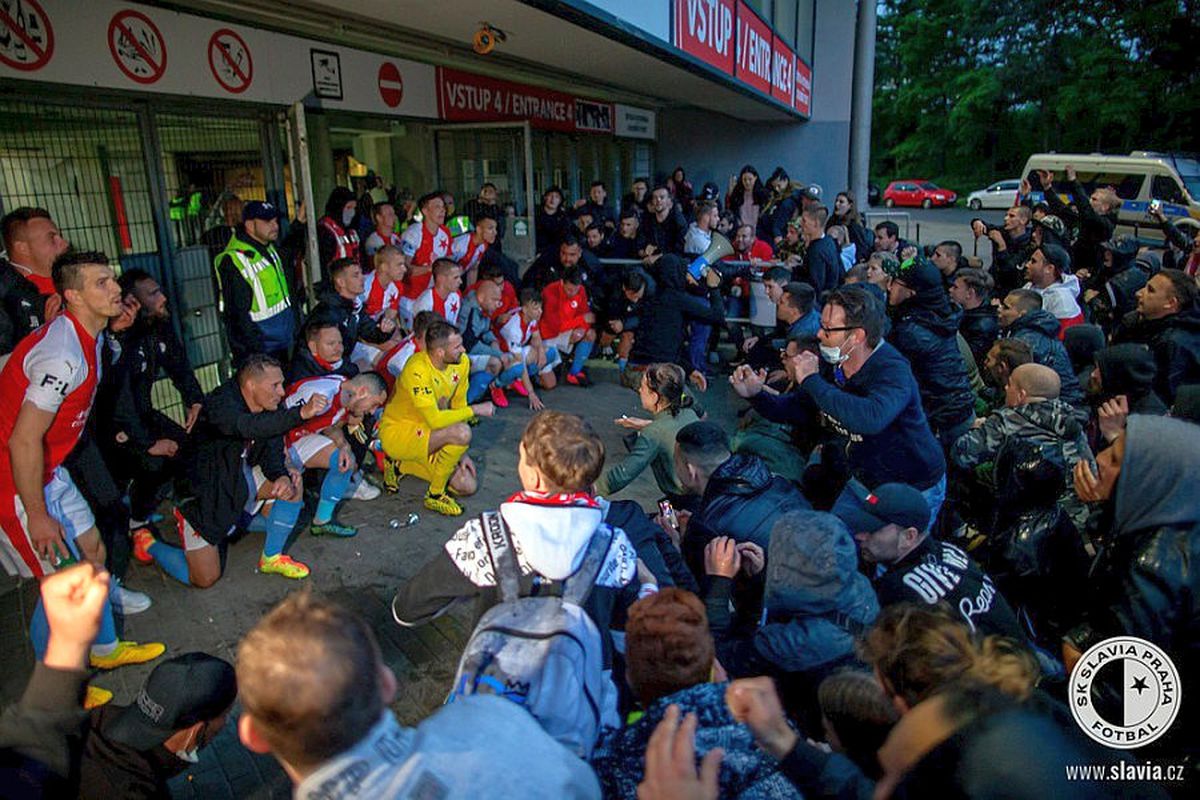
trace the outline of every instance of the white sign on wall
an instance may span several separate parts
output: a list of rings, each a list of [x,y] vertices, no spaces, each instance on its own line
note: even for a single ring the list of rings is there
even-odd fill
[[[646,109],[619,104],[615,104],[615,127],[614,131],[617,136],[654,140],[656,135],[656,112]]]
[[[143,5],[105,0],[0,0],[0,77],[114,89],[245,100],[286,106],[301,100],[314,107],[429,118],[437,118],[434,66],[417,62]]]

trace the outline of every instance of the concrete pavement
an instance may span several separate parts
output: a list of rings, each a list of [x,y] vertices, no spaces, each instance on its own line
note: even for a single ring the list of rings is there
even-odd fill
[[[419,629],[402,629],[391,620],[390,601],[396,587],[436,553],[464,518],[445,518],[423,509],[420,500],[426,486],[415,479],[405,478],[397,495],[386,494],[371,502],[351,501],[344,504],[339,518],[360,528],[359,536],[343,541],[300,534],[289,553],[312,567],[311,578],[300,582],[255,573],[261,536],[252,533],[230,547],[226,573],[215,587],[202,591],[181,586],[154,566],[132,565],[126,580],[128,586],[151,595],[154,607],[128,620],[125,635],[137,641],[165,641],[169,656],[201,650],[233,661],[238,640],[267,610],[290,592],[309,589],[338,601],[368,619],[379,640],[385,661],[398,674],[400,689],[393,708],[402,724],[414,725],[441,704],[450,685],[469,627],[468,609],[463,608]],[[250,754],[237,740],[234,714],[226,727],[202,754],[200,760],[171,784],[176,798],[290,797],[290,782],[271,758]],[[531,416],[522,399],[512,396],[512,406],[477,426],[470,454],[479,466],[480,491],[464,502],[466,514],[479,514],[519,488],[516,467],[518,438]],[[644,416],[635,393],[612,382],[600,382],[586,390],[565,386],[543,395],[548,407],[587,415],[604,440],[611,463],[626,452],[621,441],[624,430],[611,423],[622,414]],[[8,644],[0,655],[5,703],[18,696],[33,665],[25,631],[37,590],[29,580],[20,586],[6,583],[0,591],[0,621]],[[95,684],[114,691],[117,704],[130,704],[154,663],[97,675]],[[702,401],[719,420],[732,420],[731,403],[737,403],[724,377],[717,377]],[[639,501],[648,511],[654,509],[659,494],[649,470],[616,496]],[[420,522],[410,529],[390,529],[388,519],[406,516],[411,510],[420,514]],[[164,538],[174,542],[174,533],[163,523]]]

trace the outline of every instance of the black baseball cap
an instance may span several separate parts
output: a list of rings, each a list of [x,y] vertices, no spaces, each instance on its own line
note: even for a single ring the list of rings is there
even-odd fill
[[[851,481],[832,509],[833,513],[843,521],[852,535],[863,533],[874,533],[889,524],[895,524],[905,528],[913,527],[920,532],[927,531],[930,521],[930,507],[920,491],[906,484],[896,483],[882,484],[871,491],[857,481]]]
[[[256,220],[261,220],[268,221],[275,220],[281,217],[281,213],[277,207],[269,202],[261,201],[251,201],[244,204],[243,209],[243,221]]]
[[[104,730],[108,737],[140,751],[148,750],[160,745],[173,734],[198,722],[215,719],[230,708],[237,694],[236,678],[233,666],[225,660],[204,653],[194,652],[175,657],[157,665],[139,692],[134,703],[115,714]]]

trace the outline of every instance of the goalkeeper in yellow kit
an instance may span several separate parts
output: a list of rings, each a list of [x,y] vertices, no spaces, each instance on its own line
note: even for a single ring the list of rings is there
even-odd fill
[[[379,438],[386,455],[384,478],[386,489],[395,492],[401,475],[408,474],[430,481],[424,501],[425,507],[442,514],[456,516],[462,514],[462,508],[446,489],[462,496],[473,494],[477,487],[475,467],[466,453],[472,437],[468,421],[475,417],[491,417],[495,411],[491,401],[469,405],[466,401],[470,364],[464,353],[461,335],[453,325],[439,319],[426,328],[424,348],[408,359],[380,422]]]

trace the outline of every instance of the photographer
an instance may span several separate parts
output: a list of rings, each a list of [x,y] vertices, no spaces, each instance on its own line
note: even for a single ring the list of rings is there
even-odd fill
[[[1065,204],[1054,190],[1054,172],[1038,170],[1027,179],[1033,191],[1041,190],[1052,214],[1059,217],[1078,231],[1072,250],[1072,264],[1075,271],[1087,270],[1089,274],[1095,273],[1102,262],[1101,245],[1112,237],[1117,223],[1117,215],[1123,201],[1111,187],[1097,187],[1088,195],[1078,179],[1076,171],[1069,163],[1065,167],[1066,188],[1072,205]]]
[[[1172,221],[1162,212],[1161,205],[1150,204],[1147,214],[1158,222],[1166,238],[1167,244],[1163,254],[1162,269],[1180,269],[1192,277],[1196,277],[1200,272],[1200,227],[1193,226],[1189,228],[1191,239]]]
[[[996,296],[1003,296],[1013,289],[1018,288],[1024,284],[1023,266],[1028,257],[1030,242],[1029,226],[1032,215],[1029,207],[1018,205],[1007,209],[1002,226],[991,225],[978,218],[972,220],[970,224],[976,240],[985,237],[991,241],[993,250],[991,272],[995,282]]]

